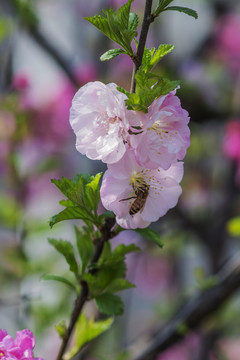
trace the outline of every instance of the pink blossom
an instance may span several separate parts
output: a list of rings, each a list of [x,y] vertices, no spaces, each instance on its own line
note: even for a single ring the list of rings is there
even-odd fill
[[[239,37],[240,29],[240,16],[233,13],[225,15],[221,18],[217,24],[216,29],[216,49],[221,57],[230,67],[234,71],[238,72],[240,69],[240,35]]]
[[[232,119],[232,120],[228,122],[226,126],[225,133],[223,141],[223,149],[224,153],[228,158],[232,160],[236,160],[240,161],[240,119]]]
[[[70,111],[70,123],[76,135],[76,147],[78,151],[93,160],[100,160],[110,164],[116,162],[121,159],[126,150],[126,144],[128,136],[128,121],[126,115],[127,110],[124,101],[127,97],[117,90],[116,84],[112,83],[106,85],[98,81],[94,82],[90,82],[85,85],[75,94]]]
[[[161,216],[165,215],[168,210],[176,205],[182,190],[179,184],[183,175],[183,162],[175,162],[167,171],[161,168],[155,169],[148,169],[140,165],[136,162],[133,150],[128,150],[120,161],[114,164],[108,165],[108,169],[105,173],[100,191],[102,203],[106,209],[115,212],[117,223],[124,228],[129,229],[142,228],[146,227],[153,221],[157,221]],[[135,190],[141,188],[147,189],[146,202],[143,201],[140,209],[133,216],[129,213],[133,203],[136,199]]]
[[[9,335],[5,329],[1,330],[0,328],[0,359],[3,360],[44,360],[38,357],[37,358],[33,356],[33,349],[35,345],[35,339],[33,334],[30,330],[26,329],[19,331],[17,331],[16,336],[16,341]]]
[[[175,162],[183,159],[186,153],[186,150],[190,144],[190,131],[188,127],[189,118],[186,110],[182,109],[179,98],[176,96],[174,91],[155,100],[149,108],[149,112],[147,114],[139,113],[135,113],[130,120],[130,124],[134,126],[140,126],[143,131],[141,132],[133,127],[132,128],[135,133],[139,131],[139,135],[132,135],[130,141],[132,146],[135,150],[136,160],[141,165],[152,169],[160,167],[166,170]]]
[[[30,84],[29,81],[29,79],[26,74],[20,73],[16,73],[18,74],[14,74],[12,82],[12,88],[18,91],[23,91],[28,89]]]

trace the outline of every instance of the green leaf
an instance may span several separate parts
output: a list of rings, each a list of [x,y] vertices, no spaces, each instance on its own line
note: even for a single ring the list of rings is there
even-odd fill
[[[102,295],[95,298],[96,304],[101,313],[112,316],[113,315],[120,315],[122,314],[124,309],[122,300],[117,296],[112,294],[106,293]]]
[[[57,251],[64,256],[64,257],[69,265],[70,269],[70,271],[74,273],[77,277],[78,273],[78,266],[77,262],[75,258],[74,251],[72,244],[69,242],[64,240],[48,239],[49,243],[53,246],[54,246]]]
[[[162,11],[172,10],[179,11],[177,12],[182,12],[186,14],[195,18],[196,20],[198,17],[198,15],[196,11],[192,9],[185,7],[173,6],[169,6],[171,7],[167,7]]]
[[[61,338],[64,338],[67,330],[66,322],[63,319],[62,321],[55,325],[55,329],[58,333]]]
[[[86,316],[82,313],[78,319],[75,330],[75,342],[73,346],[69,352],[64,356],[64,359],[68,360],[72,358],[81,350],[84,345],[98,336],[110,328],[113,322],[113,319],[111,318],[95,322],[94,319],[89,320]]]
[[[120,278],[124,278],[126,274],[126,267],[125,263],[122,259],[121,261],[117,261],[108,263],[101,264],[96,267],[97,271],[93,273],[87,273],[83,274],[82,279],[86,281],[88,284],[90,292],[90,296],[93,298],[103,294],[106,290],[107,288],[115,279]]]
[[[100,58],[101,62],[102,61],[110,60],[117,56],[121,54],[126,54],[126,53],[123,49],[119,48],[117,49],[111,49],[104,53]]]
[[[119,86],[118,85],[117,90],[123,93],[128,96],[130,95],[130,92]]]
[[[106,289],[107,293],[113,293],[125,290],[126,289],[133,288],[136,286],[128,281],[129,280],[124,279],[118,278],[116,279],[110,283],[110,284]]]
[[[228,221],[226,227],[227,225],[227,230],[231,236],[240,236],[240,216],[238,216],[233,218]]]
[[[52,216],[49,221],[49,224],[51,228],[56,224],[60,222],[65,220],[80,219],[87,221],[91,221],[93,219],[89,215],[84,209],[77,206],[72,206],[74,207],[68,207],[56,215]]]
[[[83,173],[85,174],[79,174],[72,180],[64,177],[60,180],[54,179],[51,180],[58,188],[68,199],[60,201],[60,204],[66,207],[63,211],[58,214],[53,216],[50,220],[50,225],[51,227],[57,223],[64,220],[75,219],[82,219],[86,224],[93,223],[98,226],[98,222],[97,209],[100,199],[100,184],[99,184],[102,173],[92,176],[89,174]]]
[[[74,203],[81,207],[85,207],[84,200],[84,186],[83,179],[81,175],[82,174],[78,174],[73,180],[62,177],[62,179],[61,180],[53,179],[50,181],[55,184],[62,193],[70,200]]]
[[[78,231],[80,230],[76,227],[75,226],[75,231],[77,246],[81,262],[81,273],[82,275],[85,271],[86,267],[90,261],[93,255],[94,247],[89,234],[83,231]]]
[[[151,241],[158,245],[159,247],[163,247],[163,244],[160,239],[159,234],[155,231],[151,229],[148,227],[149,228],[145,228],[141,229],[139,228],[135,230],[138,233],[143,237],[146,239]]]
[[[134,244],[127,245],[121,244],[114,249],[112,253],[107,256],[102,255],[99,261],[98,266],[109,266],[114,265],[119,262],[123,261],[125,257],[125,255],[131,252],[140,251],[140,250],[141,249]]]
[[[86,206],[91,208],[95,213],[97,212],[97,208],[100,200],[100,184],[99,184],[102,173],[99,173],[94,176],[89,176],[89,174],[82,174],[84,180],[85,190],[85,197],[84,195],[85,200],[85,204]]]
[[[76,292],[76,286],[70,281],[64,277],[52,274],[46,274],[41,277],[41,280],[51,280],[63,283],[67,285],[71,288],[75,290]]]
[[[130,30],[136,31],[139,21],[138,15],[135,13],[131,12],[129,15],[129,19],[128,28]]]
[[[161,44],[157,50],[155,52],[152,57],[150,61],[150,69],[154,66],[166,55],[174,50],[174,45],[166,44]]]
[[[133,1],[134,0],[128,0],[128,2],[121,7],[119,8],[118,13],[118,20],[122,28],[128,29],[129,27],[129,17],[131,5]]]
[[[116,12],[111,9],[103,10],[102,13],[104,15],[97,15],[90,17],[84,18],[96,27],[108,37],[115,42],[121,46],[126,52],[131,57],[135,55],[132,49],[131,45],[132,39],[138,35],[135,29],[136,23],[136,16],[130,15],[130,10],[131,4],[133,0],[130,0],[125,4]]]
[[[148,108],[152,103],[156,99],[160,97],[161,95],[165,95],[172,91],[172,90],[176,89],[180,82],[178,81],[173,81],[163,78],[156,74],[150,73],[146,73],[142,67],[140,67],[135,76],[136,82],[136,93],[129,94],[128,99],[125,101],[128,109],[131,110],[142,111],[146,113],[148,112]]]

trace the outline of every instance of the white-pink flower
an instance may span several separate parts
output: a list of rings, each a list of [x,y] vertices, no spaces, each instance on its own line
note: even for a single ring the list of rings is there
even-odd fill
[[[76,135],[76,147],[78,151],[93,160],[101,160],[106,163],[114,163],[121,159],[126,150],[126,143],[129,135],[128,132],[129,126],[126,114],[127,110],[125,104],[126,95],[117,90],[117,84],[111,83],[106,85],[98,81],[94,82],[90,82],[83,86],[75,95],[72,102],[72,106],[70,110],[70,123]]]
[[[0,359],[5,360],[44,360],[38,357],[34,357],[33,353],[33,349],[35,346],[35,338],[33,334],[30,330],[26,329],[17,331],[15,340],[9,335],[5,329],[0,329]]]
[[[175,162],[183,159],[186,153],[186,150],[190,144],[190,131],[188,127],[189,117],[187,111],[182,108],[179,98],[175,94],[176,90],[166,95],[162,96],[155,100],[150,106],[147,114],[137,112],[131,114],[130,123],[132,132],[136,134],[131,136],[130,141],[131,145],[135,150],[136,159],[139,164],[148,168],[156,168],[161,167],[166,170]],[[142,127],[139,131],[138,127]]]
[[[176,205],[182,190],[179,184],[183,175],[183,162],[175,162],[167,171],[161,168],[155,169],[146,168],[138,164],[135,159],[134,150],[128,150],[119,162],[114,164],[108,165],[108,169],[105,173],[100,191],[102,203],[106,209],[115,212],[117,223],[124,228],[128,229],[143,228],[148,226],[151,222],[156,221],[162,216],[165,215],[168,210]],[[136,191],[140,192],[137,199],[136,196]],[[135,214],[131,215],[131,208]]]

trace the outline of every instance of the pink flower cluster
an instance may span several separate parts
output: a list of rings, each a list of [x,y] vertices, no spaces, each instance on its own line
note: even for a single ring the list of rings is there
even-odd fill
[[[114,212],[119,225],[130,229],[147,227],[152,221],[156,221],[170,209],[176,205],[181,192],[180,182],[183,175],[183,163],[178,160],[183,160],[190,142],[190,131],[188,127],[189,118],[187,112],[182,109],[179,98],[175,95],[176,91],[160,97],[150,105],[147,114],[137,111],[128,110],[125,105],[126,95],[118,91],[116,84],[112,83],[106,85],[97,81],[86,84],[75,94],[70,111],[70,123],[76,135],[76,144],[77,150],[91,159],[100,160],[108,165],[108,169],[104,175],[100,193],[102,202],[105,208]]]
[[[19,331],[17,331],[15,340],[8,334],[6,330],[0,328],[0,359],[3,360],[44,360],[41,358],[33,356],[33,349],[35,345],[35,340],[34,336],[31,331],[27,329]]]

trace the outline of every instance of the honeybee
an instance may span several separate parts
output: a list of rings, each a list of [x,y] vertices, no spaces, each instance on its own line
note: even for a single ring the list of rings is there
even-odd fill
[[[135,196],[132,196],[132,197],[120,200],[121,201],[125,201],[131,199],[135,199],[131,205],[129,210],[129,214],[133,216],[134,215],[140,211],[141,212],[142,212],[146,202],[146,200],[149,194],[149,185],[145,184],[147,183],[143,183],[138,186],[137,187],[133,186],[135,194]]]

